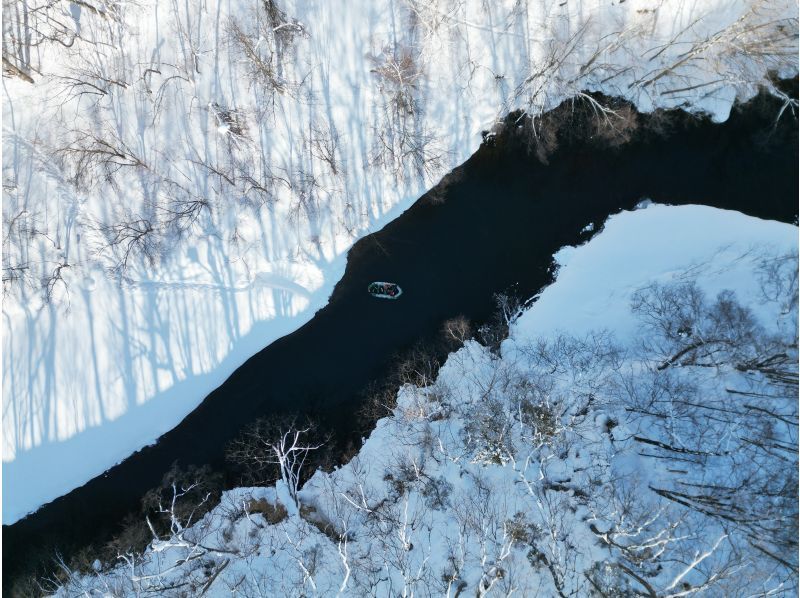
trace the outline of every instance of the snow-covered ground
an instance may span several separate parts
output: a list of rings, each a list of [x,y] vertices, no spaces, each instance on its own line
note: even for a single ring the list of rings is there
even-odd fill
[[[589,88],[632,99],[642,110],[682,104],[725,120],[735,98],[751,97],[769,69],[787,75],[796,72],[796,1],[710,0],[689,3],[652,0],[602,1],[482,2],[477,0],[312,2],[258,3],[224,0],[189,2],[64,0],[25,15],[24,25],[57,39],[16,55],[16,63],[33,81],[3,76],[3,279],[3,523],[9,523],[93,477],[173,427],[251,354],[306,322],[325,302],[344,269],[346,252],[355,240],[395,218],[441,176],[470,155],[497,118],[518,107],[536,113]]]
[[[98,576],[75,576],[59,595],[75,595],[94,587],[119,596],[202,592],[209,596],[246,595],[589,595],[593,586],[608,595],[630,595],[625,590],[660,596],[790,595],[796,591],[796,555],[778,545],[783,533],[796,546],[797,499],[779,485],[797,479],[797,227],[706,207],[651,207],[611,216],[602,232],[582,247],[561,249],[557,279],[514,324],[497,357],[473,340],[449,357],[435,381],[425,388],[401,387],[392,415],[381,420],[354,459],[330,474],[317,472],[293,500],[285,486],[233,489],[200,523],[154,543],[144,556],[125,555],[118,566]],[[768,352],[794,346],[782,365]],[[679,490],[711,501],[692,503],[676,497]],[[786,385],[774,375],[783,368],[796,377]]]

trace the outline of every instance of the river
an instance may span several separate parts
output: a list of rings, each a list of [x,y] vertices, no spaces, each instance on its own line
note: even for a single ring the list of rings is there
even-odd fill
[[[366,386],[386,375],[396,354],[421,339],[434,338],[445,319],[461,314],[476,322],[486,321],[493,311],[493,294],[514,287],[520,295],[530,297],[550,281],[551,255],[562,246],[583,242],[590,234],[581,230],[591,222],[598,231],[608,215],[634,206],[643,198],[674,204],[697,203],[741,211],[759,217],[796,223],[798,191],[797,122],[788,110],[775,127],[780,101],[760,96],[720,125],[684,115],[676,118],[667,137],[639,128],[632,141],[616,149],[602,149],[586,140],[563,144],[544,165],[531,155],[514,135],[502,134],[480,148],[461,168],[435,203],[429,193],[382,230],[359,241],[349,253],[346,271],[326,306],[298,331],[278,340],[248,360],[176,428],[109,471],[3,530],[4,590],[43,555],[56,548],[66,555],[78,545],[105,540],[128,512],[136,509],[143,492],[156,485],[174,461],[223,467],[223,447],[248,421],[279,412],[312,410],[342,440],[357,435],[353,418]],[[396,281],[405,291],[398,301],[376,300],[365,292],[372,280]],[[796,98],[796,79],[787,86]]]

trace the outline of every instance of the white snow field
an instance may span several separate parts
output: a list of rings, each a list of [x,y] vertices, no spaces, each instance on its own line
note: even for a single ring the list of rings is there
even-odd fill
[[[73,575],[57,595],[171,596],[186,592],[212,596],[453,595],[588,596],[594,587],[609,595],[789,596],[796,591],[796,558],[779,546],[783,533],[796,539],[797,497],[768,495],[768,488],[797,482],[797,227],[711,208],[655,206],[610,217],[601,233],[583,246],[559,251],[557,279],[513,325],[498,357],[472,339],[451,356],[426,387],[403,386],[391,415],[382,419],[351,462],[329,474],[317,471],[293,501],[286,485],[226,491],[220,504],[191,528],[174,519],[172,536],[154,540],[144,555],[123,554],[116,565],[95,564],[97,575]],[[781,366],[773,357],[767,370],[747,360],[750,349],[794,345],[783,364],[795,373],[788,385],[772,377]],[[659,305],[658,289],[679,290]],[[664,367],[662,360],[677,350],[681,358]],[[687,495],[716,499],[690,504]],[[739,483],[731,503],[727,492]]]
[[[604,1],[369,0],[256,3],[233,0],[190,2],[63,0],[24,4],[4,21],[4,41],[29,33],[34,45],[8,48],[3,85],[3,523],[10,523],[92,478],[173,427],[249,356],[306,322],[323,305],[344,270],[346,251],[355,241],[396,217],[443,175],[478,149],[482,132],[513,108],[536,114],[588,88],[631,99],[641,110],[681,105],[725,120],[735,99],[751,97],[770,70],[787,76],[797,71],[797,4],[794,0]]]

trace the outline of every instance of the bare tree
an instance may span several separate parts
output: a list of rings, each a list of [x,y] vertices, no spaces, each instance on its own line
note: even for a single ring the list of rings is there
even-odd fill
[[[285,485],[293,501],[299,506],[297,494],[303,481],[304,467],[309,460],[310,454],[322,447],[326,442],[314,440],[315,426],[309,423],[302,427],[297,425],[295,419],[274,420],[259,419],[246,429],[241,436],[231,442],[226,452],[227,459],[243,468],[243,474],[250,483],[267,483],[279,478]]]
[[[746,547],[782,570],[785,579],[797,575],[797,542],[796,528],[797,512],[797,347],[796,326],[776,335],[767,333],[748,308],[742,306],[731,292],[721,292],[713,303],[692,283],[678,283],[665,286],[653,285],[634,295],[633,307],[649,333],[644,348],[649,361],[645,369],[623,376],[618,393],[639,431],[631,437],[640,455],[665,464],[672,475],[649,487],[658,496],[695,513],[694,526],[715,524],[720,541],[702,561],[720,571],[708,573],[708,580],[721,579],[727,557]],[[796,283],[777,284],[766,267],[763,294],[779,307],[796,304]],[[699,385],[708,375],[724,381],[721,392],[700,394]]]
[[[446,344],[452,349],[458,348],[471,338],[473,333],[472,326],[468,319],[462,315],[446,320],[442,326],[442,336]]]

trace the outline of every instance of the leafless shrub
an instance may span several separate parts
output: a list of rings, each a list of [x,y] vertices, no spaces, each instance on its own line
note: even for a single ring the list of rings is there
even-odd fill
[[[102,85],[92,81],[92,77],[85,73],[76,74],[60,75],[55,77],[61,89],[61,94],[65,96],[66,101],[82,99],[86,96],[95,96],[95,103],[101,98],[107,96],[109,92],[107,85]]]
[[[289,90],[291,84],[287,77],[286,68],[286,53],[293,47],[296,36],[305,35],[305,30],[300,22],[287,16],[273,0],[263,0],[263,11],[256,11],[245,24],[234,16],[227,24],[227,33],[230,40],[244,56],[247,62],[251,82],[268,90],[270,94],[275,92],[284,93]]]
[[[561,424],[558,420],[558,416],[552,404],[547,401],[540,401],[536,402],[528,398],[523,398],[517,403],[519,421],[531,431],[531,435],[534,440],[534,445],[544,444],[550,439],[554,437],[559,430]]]
[[[340,141],[339,135],[332,123],[331,125],[327,123],[323,126],[314,126],[311,133],[310,146],[311,153],[314,157],[327,165],[330,171],[333,176],[338,176],[342,173]]]
[[[513,453],[512,443],[513,439],[512,432],[515,422],[508,412],[505,404],[501,397],[488,393],[483,398],[471,407],[471,415],[465,423],[461,433],[463,443],[472,453],[472,461],[478,463],[504,465]]]
[[[242,203],[256,209],[275,203],[280,187],[291,189],[291,185],[287,177],[283,177],[274,173],[272,167],[265,162],[255,163],[245,159],[241,159],[235,155],[235,147],[231,147],[228,155],[217,161],[195,159],[190,162],[206,172],[211,174],[218,184],[221,196],[237,195]],[[180,188],[184,196],[191,197],[187,190]],[[210,212],[211,206],[210,202],[207,207]]]
[[[314,173],[312,169],[307,170],[299,167],[290,178],[292,182],[290,190],[291,202],[289,209],[289,216],[292,222],[296,223],[303,222],[313,222],[319,214],[322,206],[321,197],[328,192],[324,187],[320,180]]]
[[[227,108],[220,105],[216,102],[209,103],[209,109],[215,117],[219,127],[224,129],[226,132],[235,137],[247,137],[247,127],[245,118],[243,112],[232,108]]]
[[[461,346],[472,337],[473,333],[472,325],[466,317],[462,316],[457,317],[446,320],[442,327],[442,337],[450,350],[454,349]]]
[[[418,95],[418,84],[424,74],[418,48],[397,43],[393,45],[387,45],[379,55],[369,57],[373,65],[372,70],[384,100],[380,115],[373,126],[374,145],[369,163],[386,169],[399,177],[409,165],[415,174],[429,180],[440,174],[443,163],[443,153],[437,140],[421,127],[422,106]]]
[[[265,205],[270,205],[277,201],[276,194],[279,183],[286,183],[285,179],[272,176],[271,172],[267,172],[262,174],[258,179],[248,174],[242,173],[240,177],[244,184],[243,195],[254,207],[259,208]]]
[[[105,240],[105,244],[100,247],[101,253],[110,252],[112,257],[111,272],[120,275],[124,275],[132,264],[135,257],[141,256],[152,266],[157,262],[161,254],[161,239],[158,229],[149,219],[137,218],[126,221],[110,224],[100,223],[96,225]]]
[[[634,294],[631,306],[632,311],[637,314],[645,327],[672,344],[683,344],[684,340],[690,336],[697,323],[701,319],[705,298],[704,294],[695,283],[690,282],[664,286],[657,284],[641,289]]]
[[[507,532],[515,542],[520,544],[525,547],[529,547],[534,545],[540,540],[543,535],[543,531],[541,526],[529,520],[528,516],[522,512],[517,512],[511,520],[506,522]]]
[[[758,265],[758,275],[762,294],[764,301],[777,303],[780,307],[783,315],[797,314],[798,308],[798,253],[795,251],[784,255],[763,258]]]
[[[377,77],[381,91],[388,96],[392,112],[412,116],[418,111],[419,107],[415,96],[417,83],[423,75],[417,56],[411,47],[396,44],[392,46],[386,46],[379,55],[369,57],[374,67],[371,71]]]
[[[405,495],[410,491],[411,486],[419,482],[421,478],[420,473],[415,463],[405,456],[396,456],[391,464],[387,469],[383,476],[383,480],[389,483],[390,487],[395,499]]]
[[[148,491],[142,499],[142,508],[154,532],[160,535],[166,535],[174,531],[177,524],[181,529],[189,527],[217,504],[222,486],[222,475],[214,472],[207,466],[200,467],[192,466],[182,469],[175,463],[163,477],[161,485]]]
[[[427,193],[430,202],[436,205],[444,202],[448,193],[452,186],[462,180],[463,176],[463,171],[461,168],[457,168],[446,174],[436,186]]]
[[[589,381],[584,374],[594,371],[599,372],[616,371],[621,364],[624,352],[608,331],[601,330],[592,332],[581,338],[560,334],[548,339],[539,339],[531,343],[522,345],[518,348],[530,359],[533,366],[553,377],[569,380],[575,390],[579,389],[585,394],[597,391],[604,382],[604,377],[591,376]],[[529,377],[524,380],[527,389],[533,391],[532,395],[536,400],[550,391],[551,385],[543,378],[533,380]]]
[[[500,345],[508,336],[510,324],[521,314],[524,307],[524,303],[518,296],[513,293],[496,293],[494,296],[495,310],[489,321],[478,328],[477,340],[494,352],[499,351]]]
[[[600,141],[603,146],[610,147],[618,146],[629,142],[639,127],[639,114],[631,104],[623,104],[608,111],[597,110],[593,121],[593,131],[592,138]]]
[[[15,288],[27,288],[33,293],[38,293],[45,304],[62,297],[69,301],[69,288],[64,276],[72,266],[65,257],[60,236],[47,229],[38,213],[16,207],[16,198],[12,195],[5,195],[3,205],[4,230],[2,243],[3,255],[3,293],[9,293]],[[33,242],[38,238],[43,241],[47,253],[31,260],[30,253]]]
[[[442,476],[435,478],[426,478],[421,490],[421,493],[426,502],[426,506],[431,509],[442,510],[449,508],[451,501],[451,497],[453,490],[453,485]]]
[[[639,114],[631,104],[622,100],[583,92],[577,92],[573,97],[561,103],[558,107],[543,113],[522,113],[506,120],[506,128],[513,127],[517,135],[526,145],[529,152],[535,155],[542,163],[547,164],[551,155],[565,144],[580,142],[590,142],[605,148],[626,144],[638,130],[640,122]]]
[[[278,64],[282,64],[284,59],[284,54],[294,45],[295,39],[299,36],[306,35],[305,27],[298,20],[291,17],[284,11],[280,8],[275,0],[262,0],[263,6],[267,17],[267,21],[276,42],[276,49],[278,60]]]
[[[648,595],[648,588],[636,583],[636,579],[621,566],[613,561],[595,562],[584,574],[591,586],[599,596],[611,598],[623,598],[642,595],[642,590]],[[641,580],[650,587],[650,591],[656,592],[645,579]]]
[[[336,543],[342,540],[343,534],[338,531],[336,526],[322,513],[312,505],[302,504],[299,509],[299,513],[302,518],[313,526],[326,536],[332,541]]]
[[[57,287],[61,287],[67,294],[69,291],[68,286],[62,275],[62,271],[71,267],[69,263],[63,262],[57,263],[49,274],[44,276],[41,282],[44,303],[48,303],[52,301]]]
[[[3,266],[3,275],[2,279],[3,283],[3,290],[4,294],[8,293],[16,286],[22,285],[27,278],[30,267],[24,264],[17,264],[13,265],[7,264]]]
[[[657,108],[650,113],[642,117],[640,120],[642,130],[649,132],[658,137],[664,137],[668,136],[674,131],[678,118],[684,118],[688,115],[684,112],[672,109]]]
[[[68,144],[56,150],[56,155],[62,159],[66,170],[71,173],[68,178],[76,187],[81,188],[89,187],[101,181],[110,182],[116,173],[125,168],[135,168],[148,169],[147,165],[127,143],[115,134],[108,131],[98,133],[83,131],[74,131]]]
[[[547,165],[550,156],[559,148],[559,132],[562,126],[553,111],[539,115],[529,116],[524,114],[515,121],[519,133],[525,141],[528,151],[536,155],[540,162]]]
[[[73,54],[68,67],[50,75],[57,91],[57,96],[65,102],[76,100],[87,100],[95,106],[102,100],[112,95],[115,90],[125,90],[129,88],[130,84],[124,60],[114,56],[108,56],[103,53],[80,52]]]
[[[32,0],[24,2],[17,2],[13,0],[3,0],[2,12],[3,30],[2,52],[3,56],[3,69],[6,74],[19,77],[33,84],[33,75],[41,70],[40,58],[41,54],[40,47],[49,43],[56,43],[68,48],[74,44],[76,36],[72,27],[63,20],[63,13],[59,10],[60,0]]]
[[[359,420],[364,431],[371,431],[378,420],[392,414],[397,406],[397,396],[399,388],[407,384],[422,388],[434,386],[441,362],[437,347],[424,343],[418,343],[406,352],[396,355],[389,375],[380,383],[371,383],[365,391],[358,412]],[[434,400],[438,390],[434,390],[425,395]]]
[[[28,261],[28,251],[30,240],[36,229],[35,219],[26,208],[20,209],[12,206],[12,202],[7,195],[3,202],[3,218],[4,228],[2,249],[3,267],[3,294],[10,292],[16,286],[26,286],[31,285],[31,267]]]
[[[100,554],[99,557],[103,563],[114,563],[119,555],[128,553],[141,554],[152,540],[152,533],[145,520],[140,514],[128,514],[122,521],[120,531],[110,540],[106,544]]]
[[[691,366],[712,367],[733,366],[744,371],[752,369],[777,376],[784,375],[791,381],[796,377],[789,369],[782,375],[776,368],[790,361],[785,352],[792,347],[781,346],[781,341],[767,336],[749,308],[742,306],[731,291],[721,291],[713,303],[708,302],[703,292],[693,283],[680,283],[669,285],[654,284],[634,294],[632,308],[648,329],[657,334],[649,343],[648,350],[662,360],[657,369]]]
[[[284,506],[279,503],[273,504],[263,498],[258,500],[251,500],[245,504],[246,513],[257,513],[263,515],[266,521],[270,524],[276,524],[281,522],[288,516],[288,512]]]
[[[425,346],[424,344],[417,344],[400,359],[395,366],[393,371],[392,378],[396,381],[398,385],[409,384],[420,387],[424,387],[432,384],[435,380],[436,375],[441,364],[433,348]]]
[[[28,598],[44,596],[52,594],[61,584],[56,584],[56,587],[34,574],[17,579],[11,582],[10,594],[11,598]]]
[[[227,26],[227,32],[231,41],[244,56],[247,60],[248,76],[253,83],[274,92],[282,93],[286,90],[287,82],[278,74],[277,63],[277,57],[274,50],[269,43],[259,43],[259,35],[265,32],[264,24],[257,22],[256,26],[260,28],[254,32],[235,18],[231,18]],[[273,36],[269,35],[266,39],[270,40]]]
[[[374,144],[370,159],[370,165],[383,167],[399,179],[409,166],[410,172],[429,180],[437,176],[441,171],[444,161],[444,155],[439,143],[431,134],[417,130],[413,118],[405,115],[400,116],[387,114],[373,129]]]
[[[248,485],[272,483],[279,479],[284,483],[293,499],[297,502],[297,494],[306,475],[305,467],[312,463],[312,455],[327,442],[327,438],[321,438],[314,424],[310,422],[301,427],[297,425],[294,416],[268,419],[259,419],[245,428],[241,435],[230,442],[226,450],[226,459],[240,471],[244,483]]]
[[[163,183],[167,190],[164,198],[156,202],[156,211],[159,217],[161,230],[172,231],[179,236],[193,227],[205,216],[210,215],[212,210],[210,201],[205,197],[196,195],[186,188],[169,180],[164,180]]]
[[[360,427],[363,432],[368,433],[372,431],[376,422],[380,419],[389,416],[393,411],[397,404],[397,387],[386,384],[382,384],[372,383],[365,392],[356,414],[360,423]]]
[[[629,86],[643,88],[653,88],[660,81],[667,77],[679,77],[688,67],[703,64],[705,69],[711,67],[720,75],[724,73],[734,79],[752,84],[761,82],[763,73],[772,70],[780,70],[788,61],[795,61],[797,53],[796,46],[798,21],[796,17],[786,18],[778,13],[766,2],[751,2],[744,14],[730,25],[704,37],[698,37],[684,42],[680,53],[651,71],[646,72]],[[685,76],[686,86],[662,92],[674,98],[676,94],[692,91],[705,84],[696,84],[694,79]],[[651,49],[647,57],[652,62],[670,48],[671,43]],[[694,26],[693,22],[673,39],[676,40]]]

